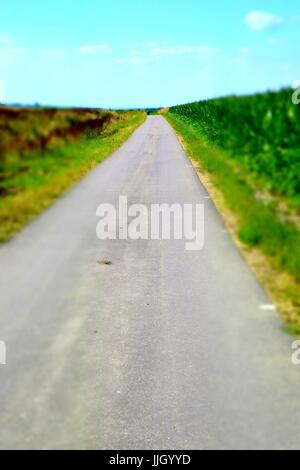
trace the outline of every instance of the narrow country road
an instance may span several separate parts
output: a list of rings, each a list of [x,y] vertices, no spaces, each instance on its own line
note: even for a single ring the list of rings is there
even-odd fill
[[[0,338],[7,344],[7,366],[0,366],[0,448],[68,449],[75,448],[102,449],[222,449],[300,448],[300,368],[291,364],[291,338],[284,333],[277,313],[260,308],[270,302],[236,249],[169,124],[160,115],[149,118],[119,150],[91,173],[13,239],[0,247]],[[205,203],[205,248],[198,252],[185,251],[185,241],[99,241],[96,236],[96,208],[101,203],[117,204],[119,195],[126,195],[129,203]],[[101,260],[111,261],[111,265],[100,264]]]

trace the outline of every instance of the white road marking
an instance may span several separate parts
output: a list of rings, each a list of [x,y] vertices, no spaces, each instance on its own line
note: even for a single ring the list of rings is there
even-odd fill
[[[260,309],[264,311],[276,311],[276,306],[275,306],[271,304],[262,304],[264,305],[260,305]]]

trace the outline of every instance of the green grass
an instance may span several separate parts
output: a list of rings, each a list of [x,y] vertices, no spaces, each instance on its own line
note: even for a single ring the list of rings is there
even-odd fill
[[[234,96],[188,104],[170,108],[170,113],[179,117],[188,124],[192,124],[206,141],[225,151],[229,159],[247,173],[254,186],[262,188],[275,196],[284,197],[287,203],[296,210],[300,211],[300,106],[295,106],[292,102],[292,89],[287,88],[279,91],[239,97]]]
[[[16,233],[35,216],[48,206],[60,195],[93,168],[100,163],[120,146],[145,119],[145,113],[139,112],[129,112],[125,113],[114,113],[104,126],[99,129],[92,127],[91,129],[87,128],[78,136],[64,140],[62,131],[58,142],[52,141],[51,145],[41,150],[26,148],[26,152],[15,149],[2,155],[2,171],[0,201],[0,241],[5,241]],[[23,124],[22,133],[25,126]]]
[[[236,235],[242,243],[246,246],[260,250],[267,258],[272,268],[264,273],[265,267],[261,267],[261,280],[266,286],[269,292],[282,308],[282,313],[290,332],[299,336],[300,332],[300,235],[299,226],[282,220],[276,206],[257,199],[255,190],[249,182],[248,174],[245,167],[233,165],[229,155],[215,145],[209,144],[207,140],[203,139],[203,131],[196,122],[195,125],[175,113],[165,115],[167,119],[181,137],[188,154],[195,160],[199,162],[201,170],[208,174],[211,182],[222,194],[227,207],[236,220]]]
[[[169,119],[184,137],[190,150],[201,163],[204,170],[211,174],[214,183],[222,192],[229,208],[239,217],[239,239],[248,245],[258,247],[267,255],[271,257],[276,267],[289,273],[299,282],[300,278],[300,237],[299,233],[300,215],[300,107],[293,104],[291,99],[293,90],[287,88],[279,91],[239,97],[233,96],[171,107],[169,111]]]
[[[171,112],[167,118],[176,131],[183,137],[189,155],[199,161],[203,170],[209,173],[213,183],[222,193],[229,208],[238,218],[239,226],[238,235],[241,241],[248,245],[257,247],[272,260],[273,265],[278,269],[286,271],[292,275],[300,283],[300,232],[295,225],[280,220],[276,211],[272,206],[268,206],[256,198],[252,187],[247,184],[247,176],[241,171],[236,171],[228,160],[228,156],[216,148],[209,145],[203,140],[202,133],[197,125],[188,124],[181,116]]]

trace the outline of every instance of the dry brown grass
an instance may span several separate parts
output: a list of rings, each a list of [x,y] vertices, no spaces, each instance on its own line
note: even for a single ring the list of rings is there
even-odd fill
[[[112,119],[104,130],[89,138],[84,137],[65,141],[53,150],[49,149],[45,152],[37,153],[33,152],[29,160],[36,165],[27,169],[27,179],[25,186],[19,186],[17,191],[8,191],[0,197],[0,242],[3,242],[15,234],[27,223],[46,208],[52,204],[55,199],[63,193],[82,177],[119,147],[142,122],[145,118],[145,113],[131,112],[120,115],[117,119]],[[46,174],[41,176],[38,185],[36,179],[36,167],[40,165],[45,157],[52,162]],[[22,156],[18,155],[21,164],[23,161]],[[12,178],[13,185],[18,174]]]

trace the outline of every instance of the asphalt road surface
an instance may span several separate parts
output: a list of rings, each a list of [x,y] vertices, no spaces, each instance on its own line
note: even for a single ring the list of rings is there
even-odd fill
[[[200,182],[173,131],[162,116],[149,118],[122,147],[9,242],[0,247],[0,337],[7,345],[7,366],[0,366],[0,447],[8,449],[225,449],[300,448],[300,368],[291,364],[291,338],[284,332],[277,312],[262,307],[271,303],[233,244],[213,204]],[[121,240],[99,241],[96,236],[96,209],[100,203],[118,204],[119,195],[126,195],[129,203],[201,203],[205,205],[205,245],[202,251],[186,252],[184,240]]]

